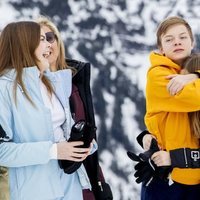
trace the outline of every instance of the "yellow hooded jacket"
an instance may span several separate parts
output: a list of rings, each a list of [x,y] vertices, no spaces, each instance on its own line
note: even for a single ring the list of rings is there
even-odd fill
[[[162,148],[168,151],[178,148],[200,148],[199,141],[191,132],[189,123],[188,112],[191,112],[200,110],[200,79],[198,79],[192,83],[187,84],[179,93],[172,97],[167,90],[167,85],[169,81],[166,78],[167,75],[176,74],[180,73],[181,67],[168,58],[159,54],[152,52],[150,55],[151,66],[147,74],[146,97],[146,107],[147,111],[145,117],[145,123],[149,131],[156,136],[159,144]],[[186,169],[174,168],[172,172],[171,176],[173,180],[179,183],[190,185],[200,184],[200,169]]]

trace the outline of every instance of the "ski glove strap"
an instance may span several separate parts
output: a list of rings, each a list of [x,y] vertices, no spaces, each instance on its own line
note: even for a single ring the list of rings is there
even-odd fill
[[[200,166],[200,149],[199,149],[181,148],[179,149],[172,150],[171,149],[170,154],[172,165],[172,167],[185,168],[199,168]]]

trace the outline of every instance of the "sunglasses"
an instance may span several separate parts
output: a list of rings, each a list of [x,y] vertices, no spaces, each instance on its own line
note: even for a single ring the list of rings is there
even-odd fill
[[[47,32],[45,33],[46,37],[46,41],[50,42],[48,43],[53,43],[55,41],[56,37],[57,36],[53,33],[55,32]]]

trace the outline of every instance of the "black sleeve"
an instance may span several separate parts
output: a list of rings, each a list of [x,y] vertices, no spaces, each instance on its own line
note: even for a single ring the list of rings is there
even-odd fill
[[[196,72],[191,73],[194,74],[198,76],[198,78],[200,78],[200,74],[197,70]]]
[[[138,143],[139,143],[142,148],[143,148],[143,141],[142,143],[143,137],[147,134],[151,134],[146,130],[142,131],[137,137],[138,138],[136,138]]]
[[[4,142],[8,142],[11,141],[10,138],[9,138],[4,130],[0,124],[0,143]]]
[[[182,148],[178,149],[172,150],[171,149],[170,154],[171,159],[172,167],[185,168],[200,168],[200,149],[199,149]]]

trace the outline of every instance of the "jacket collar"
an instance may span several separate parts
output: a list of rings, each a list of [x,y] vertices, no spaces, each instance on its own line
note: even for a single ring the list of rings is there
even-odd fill
[[[23,73],[22,77],[24,81],[25,81],[31,77],[35,77],[33,78],[38,77],[39,79],[40,72],[36,66],[31,66],[33,67],[28,67],[23,69]],[[1,79],[5,79],[10,81],[14,81],[16,77],[16,70],[14,69],[10,69],[12,70],[9,70],[6,74],[1,77],[0,77]]]
[[[151,69],[158,66],[167,66],[167,67],[175,69],[176,71],[180,71],[181,70],[181,66],[180,66],[172,61],[172,60],[160,54],[155,52],[151,52],[150,56],[151,68]]]

